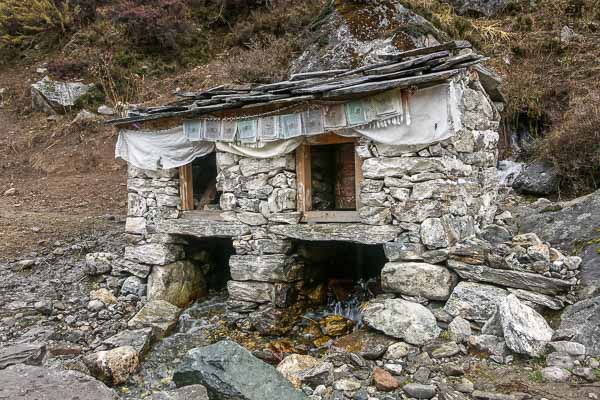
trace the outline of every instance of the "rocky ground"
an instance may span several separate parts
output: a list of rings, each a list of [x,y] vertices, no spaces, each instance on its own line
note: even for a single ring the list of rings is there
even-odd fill
[[[563,299],[574,304],[562,315],[546,315],[550,326],[519,298],[508,295],[494,316],[482,326],[436,312],[436,321],[421,320],[412,331],[388,331],[386,324],[398,326],[397,313],[381,320],[370,317],[369,306],[405,301],[382,296],[363,310],[366,322],[377,330],[366,327],[353,331],[354,322],[317,310],[306,314],[285,337],[264,337],[240,327],[226,309],[226,293],[216,291],[180,313],[164,301],[146,302],[144,282],[134,276],[126,279],[120,275],[120,258],[127,240],[119,217],[103,217],[93,230],[66,239],[41,245],[39,249],[0,262],[0,341],[0,397],[31,400],[33,387],[62,399],[82,391],[91,399],[174,399],[215,398],[231,392],[240,399],[273,398],[287,391],[290,398],[333,399],[399,399],[422,398],[453,399],[597,399],[600,395],[598,348],[598,316],[600,309],[597,297],[575,303],[577,298]],[[532,218],[537,213],[554,216],[544,223],[565,224],[570,220],[585,217],[599,194],[569,203],[536,202],[528,206],[516,197],[509,197],[505,206]],[[597,249],[592,238],[583,246],[584,264],[586,248]],[[583,269],[583,284],[594,285],[584,276],[587,270],[593,275],[594,268]],[[65,393],[55,383],[73,382]],[[442,330],[437,340],[428,336],[432,330]],[[528,218],[524,216],[520,223],[527,224]]]

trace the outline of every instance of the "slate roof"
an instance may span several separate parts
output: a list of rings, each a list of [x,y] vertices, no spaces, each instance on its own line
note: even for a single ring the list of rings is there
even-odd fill
[[[343,69],[293,74],[288,80],[270,84],[248,85],[244,86],[224,85],[199,92],[176,93],[180,100],[163,106],[137,109],[129,112],[128,117],[113,120],[108,123],[119,125],[171,117],[180,117],[189,118],[224,111],[246,110],[253,107],[282,106],[315,100],[334,100],[357,96],[362,96],[395,88],[405,88],[422,86],[447,80],[466,68],[480,63],[488,59],[471,50],[471,44],[466,41],[451,41],[444,44],[380,56],[381,62],[372,64],[349,70]]]

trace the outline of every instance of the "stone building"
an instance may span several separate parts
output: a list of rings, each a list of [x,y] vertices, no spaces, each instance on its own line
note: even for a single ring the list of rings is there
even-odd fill
[[[126,227],[130,240],[123,269],[148,281],[148,298],[166,300],[181,307],[204,292],[211,281],[226,280],[231,311],[260,322],[283,316],[287,308],[299,303],[323,301],[328,281],[339,279],[355,281],[380,276],[383,291],[434,301],[447,301],[460,278],[448,265],[448,248],[478,232],[494,219],[499,114],[489,94],[497,91],[497,84],[478,63],[484,60],[465,42],[450,42],[441,45],[382,56],[382,62],[353,69],[294,74],[288,81],[264,85],[222,86],[198,93],[179,93],[180,100],[166,106],[134,110],[125,118],[113,121],[120,131],[116,154],[128,162],[128,214]]]

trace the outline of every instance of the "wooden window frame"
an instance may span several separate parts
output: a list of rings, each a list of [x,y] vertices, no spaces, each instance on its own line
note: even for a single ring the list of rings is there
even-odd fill
[[[196,215],[204,217],[203,219],[219,221],[221,220],[220,215],[222,210],[195,210],[194,198],[193,175],[192,163],[189,163],[179,168],[180,195],[181,203],[181,210],[189,213],[193,213]]]
[[[297,196],[297,210],[303,214],[302,222],[313,223],[348,222],[360,222],[358,211],[360,207],[360,187],[362,179],[362,160],[355,151],[355,188],[356,210],[348,211],[338,211],[334,210],[322,211],[312,211],[312,181],[311,158],[311,146],[353,143],[356,148],[357,138],[351,137],[344,137],[330,133],[323,135],[312,137],[310,144],[302,144],[296,151]]]

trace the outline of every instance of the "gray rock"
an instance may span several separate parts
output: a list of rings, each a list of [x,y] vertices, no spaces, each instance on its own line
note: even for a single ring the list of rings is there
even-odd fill
[[[460,316],[465,319],[480,322],[485,322],[492,316],[495,311],[497,306],[509,293],[505,290],[495,286],[487,285],[471,282],[460,282],[455,288],[449,299],[446,303],[444,310],[453,316]]]
[[[273,233],[291,238],[302,240],[317,241],[350,241],[365,244],[381,244],[392,241],[397,237],[402,230],[398,227],[390,225],[372,225],[339,223],[331,223],[327,224],[311,224],[289,225],[274,225],[269,227],[269,231]]]
[[[554,341],[547,344],[549,348],[556,352],[569,354],[574,357],[583,358],[586,354],[586,350],[585,346],[579,343],[567,341]]]
[[[561,317],[559,332],[570,333],[570,340],[584,345],[588,355],[595,356],[600,356],[600,296],[595,298],[584,300],[567,307]]]
[[[202,384],[207,388],[210,398],[223,399],[257,400],[304,399],[304,395],[300,392],[293,389],[290,382],[277,372],[275,368],[259,360],[244,348],[231,341],[222,341],[212,345],[190,350],[174,374],[173,381],[179,386]]]
[[[90,373],[94,376],[108,384],[117,385],[125,383],[130,376],[138,370],[140,361],[138,352],[132,347],[128,346],[124,346],[106,351],[102,351],[86,355],[83,360]]]
[[[129,346],[135,349],[141,358],[150,348],[152,337],[152,328],[143,328],[145,329],[131,330],[125,330],[103,341],[103,343],[111,348]]]
[[[442,248],[450,246],[449,239],[444,226],[440,218],[429,218],[424,220],[421,226],[420,233],[421,237],[421,241],[429,248]]]
[[[229,295],[232,300],[241,301],[260,303],[268,303],[273,301],[275,297],[275,287],[273,284],[265,282],[243,282],[230,280],[227,284],[227,287]]]
[[[382,288],[386,291],[412,296],[420,296],[432,300],[447,300],[457,282],[457,276],[453,273],[444,267],[427,263],[409,262],[390,262],[385,265],[381,272]]]
[[[594,382],[598,380],[598,378],[596,374],[592,368],[584,367],[577,367],[572,370],[573,375],[580,377],[588,381],[589,382]]]
[[[509,350],[503,338],[496,336],[483,334],[485,335],[470,336],[468,340],[468,345],[478,351],[484,352],[492,355],[499,356],[504,356],[508,354]]]
[[[151,271],[151,266],[147,264],[138,263],[122,259],[120,259],[112,264],[112,274],[116,276],[123,275],[130,275],[130,274],[142,279],[146,279],[149,275]]]
[[[4,369],[10,366],[18,364],[37,365],[41,365],[46,354],[46,346],[41,343],[36,343],[32,344],[18,344],[10,346],[0,347],[0,370]]]
[[[181,310],[176,306],[162,300],[153,300],[155,301],[150,301],[132,318],[128,322],[128,327],[132,329],[145,328],[149,327],[153,329],[153,334],[158,338],[163,337],[173,329],[177,323],[178,317]]]
[[[492,268],[482,265],[472,265],[453,260],[448,260],[448,267],[457,273],[461,278],[473,281],[489,283],[515,288],[527,290],[549,295],[554,295],[565,294],[572,288],[573,284],[565,280],[547,277],[536,273],[532,273],[510,270]]]
[[[456,342],[450,341],[451,342],[446,342],[432,346],[427,348],[427,352],[434,358],[445,358],[454,356],[460,352],[460,348]]]
[[[209,400],[208,394],[206,388],[201,385],[192,385],[184,387],[175,390],[164,392],[154,393],[148,400]]]
[[[118,257],[114,253],[99,252],[94,253],[88,253],[85,258],[87,271],[88,275],[97,275],[109,273],[112,269],[112,265]]]
[[[575,366],[574,361],[575,361],[573,357],[566,353],[554,352],[547,355],[546,360],[546,366],[554,366],[567,369],[571,369]]]
[[[563,309],[565,305],[563,301],[557,298],[551,296],[525,290],[519,289],[508,288],[509,292],[517,296],[521,300],[548,308],[552,310],[559,310]]]
[[[124,281],[120,291],[120,295],[125,296],[129,294],[132,294],[138,297],[144,296],[146,292],[146,286],[143,281],[139,278],[135,276],[130,276]]]
[[[421,345],[438,337],[440,333],[435,317],[427,308],[419,304],[399,299],[386,299],[384,300],[373,300],[366,305],[363,311],[363,317],[365,322],[371,327],[381,331],[388,335],[401,339],[411,344],[417,345]]]
[[[88,310],[92,311],[93,312],[97,312],[105,308],[105,304],[102,301],[98,300],[91,300],[88,304],[87,306]]]
[[[552,341],[553,331],[543,317],[530,307],[521,303],[516,296],[511,294],[504,299],[497,308],[502,326],[504,337],[508,347],[515,352],[528,355],[532,357],[538,357],[543,353],[548,342]]]
[[[550,367],[546,367],[541,370],[541,374],[544,381],[555,382],[565,382],[570,379],[571,375],[568,371],[562,368],[552,366]]]
[[[559,178],[557,172],[552,165],[546,162],[536,161],[524,167],[513,183],[513,187],[517,192],[525,194],[540,195],[542,196],[552,194],[556,192],[558,186]]]
[[[82,399],[91,400],[118,400],[119,398],[115,392],[90,376],[77,371],[52,369],[20,364],[12,366],[0,371],[0,398],[14,400],[78,400]]]
[[[467,340],[470,335],[471,337],[472,331],[471,326],[469,322],[463,318],[459,316],[457,316],[450,322],[448,326],[448,330],[451,334],[452,338],[458,342],[463,342]]]
[[[279,282],[292,282],[300,280],[302,277],[303,265],[297,262],[292,258],[283,254],[275,254],[273,255],[265,255],[255,256],[253,255],[231,256],[230,263],[231,276],[233,280],[240,281]]]
[[[487,17],[492,17],[504,9],[509,1],[505,0],[451,0],[450,3],[459,15],[463,15],[467,14],[472,15],[479,15]]]
[[[46,76],[41,80],[31,85],[32,107],[34,110],[46,112],[50,114],[63,114],[68,110],[75,105],[75,102],[89,91],[93,87],[80,82],[71,82],[55,81]]]
[[[583,260],[578,278],[582,280],[577,290],[581,299],[595,296],[600,294],[600,269],[596,268],[600,261],[600,255],[597,251],[600,244],[589,244],[580,252],[580,244],[589,242],[599,237],[596,230],[600,225],[600,215],[597,211],[600,207],[600,189],[590,194],[568,202],[553,204],[549,207],[538,209],[529,206],[525,206],[512,210],[519,224],[521,231],[530,232],[536,232],[544,241],[548,241],[553,246],[567,252],[578,250],[578,254]]]
[[[109,116],[115,115],[115,113],[114,109],[106,105],[102,105],[98,107],[97,112],[99,114]]]
[[[181,246],[169,244],[164,244],[152,243],[138,246],[129,246],[125,248],[125,258],[131,261],[154,265],[166,265],[174,262],[184,257],[184,252]]]
[[[422,384],[414,383],[410,383],[403,386],[402,389],[406,394],[414,398],[419,399],[430,399],[435,396],[436,390],[435,386],[431,385]]]

